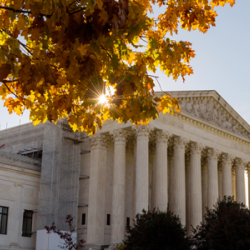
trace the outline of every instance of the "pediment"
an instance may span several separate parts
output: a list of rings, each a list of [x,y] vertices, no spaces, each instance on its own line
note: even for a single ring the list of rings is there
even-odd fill
[[[179,98],[179,103],[181,107],[181,114],[185,115],[186,114],[193,117],[201,119],[204,121],[220,127],[222,129],[229,131],[233,133],[244,137],[250,140],[250,126],[216,91],[176,91],[168,93],[175,97]]]

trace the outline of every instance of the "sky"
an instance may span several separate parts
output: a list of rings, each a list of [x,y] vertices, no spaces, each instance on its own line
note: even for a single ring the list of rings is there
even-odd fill
[[[196,55],[190,62],[195,74],[186,77],[185,84],[182,80],[174,81],[159,70],[155,73],[159,78],[161,86],[164,91],[185,90],[216,90],[250,125],[250,87],[248,75],[250,72],[250,65],[249,61],[250,55],[250,18],[249,14],[250,4],[250,0],[236,0],[234,7],[226,6],[217,8],[218,17],[216,19],[216,27],[212,27],[206,34],[196,31],[188,32],[180,29],[179,34],[169,38],[171,39],[187,41],[191,42]],[[29,113],[25,112],[21,117],[14,114],[9,115],[8,111],[3,105],[3,101],[0,101],[0,130],[29,122]],[[154,15],[157,16],[160,10],[156,9]],[[160,91],[157,85],[155,91]]]

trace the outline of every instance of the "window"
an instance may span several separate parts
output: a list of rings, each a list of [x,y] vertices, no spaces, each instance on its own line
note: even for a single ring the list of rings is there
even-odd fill
[[[28,210],[24,210],[23,217],[23,223],[22,232],[22,236],[27,237],[31,237],[32,235],[32,221],[33,211]]]
[[[130,226],[130,218],[128,216],[126,222],[126,227],[129,228]]]
[[[110,214],[107,214],[107,225],[110,225]]]
[[[82,213],[82,225],[85,225],[86,216],[85,212],[83,215]]]
[[[7,234],[7,225],[8,213],[8,209],[9,208],[5,207],[0,206],[0,234]]]

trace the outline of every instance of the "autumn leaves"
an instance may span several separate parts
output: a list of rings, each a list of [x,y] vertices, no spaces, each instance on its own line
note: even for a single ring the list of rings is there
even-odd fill
[[[30,109],[30,117],[36,124],[48,120],[56,122],[60,117],[67,117],[71,126],[75,130],[85,131],[89,134],[94,134],[97,128],[101,128],[104,121],[110,119],[138,124],[145,124],[158,117],[158,112],[179,112],[178,100],[166,95],[160,98],[154,96],[155,78],[150,75],[150,71],[155,72],[158,67],[170,77],[176,79],[180,77],[184,78],[194,72],[189,63],[195,55],[190,43],[181,41],[177,42],[166,37],[177,31],[179,27],[190,30],[198,28],[201,32],[206,32],[210,25],[215,25],[215,6],[227,3],[233,4],[234,0],[212,0],[210,4],[205,0],[192,0],[188,1],[178,0],[159,1],[139,0],[96,0],[59,0],[53,1],[49,0],[39,1],[35,0],[25,1],[0,0],[0,96],[4,101],[10,113],[15,112],[20,115],[25,109]],[[98,99],[104,92],[104,86],[110,86],[114,89],[114,93],[105,104],[98,103]],[[162,5],[162,15],[153,19],[148,16],[148,12],[152,10],[154,4]]]

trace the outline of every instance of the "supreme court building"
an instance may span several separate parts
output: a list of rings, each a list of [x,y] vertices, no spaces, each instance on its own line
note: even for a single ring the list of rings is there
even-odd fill
[[[159,118],[144,126],[135,127],[129,123],[122,124],[112,121],[105,122],[103,128],[96,133],[95,137],[88,137],[83,133],[73,132],[65,121],[61,121],[56,125],[49,123],[41,124],[35,127],[31,123],[0,131],[0,249],[36,249],[40,250],[57,249],[61,241],[56,235],[46,233],[44,226],[49,226],[54,222],[59,229],[65,231],[70,230],[64,221],[68,214],[73,216],[76,233],[73,237],[86,240],[85,249],[98,250],[105,249],[114,243],[120,242],[124,239],[126,226],[131,225],[136,213],[140,213],[144,209],[158,208],[163,211],[168,208],[180,217],[182,223],[187,226],[189,235],[191,226],[196,226],[202,221],[206,206],[211,209],[218,199],[226,195],[234,196],[237,201],[246,203],[246,193],[250,193],[245,188],[245,174],[250,166],[250,125],[215,91],[178,91],[169,93],[180,100],[181,111],[180,115],[160,114]]]

